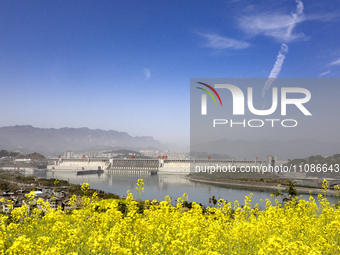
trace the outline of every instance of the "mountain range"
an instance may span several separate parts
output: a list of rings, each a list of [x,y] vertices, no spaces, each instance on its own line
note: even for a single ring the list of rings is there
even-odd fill
[[[117,149],[133,149],[137,150],[144,149],[165,149],[165,146],[150,136],[138,136],[134,137],[125,132],[120,132],[112,130],[107,131],[98,129],[80,128],[62,128],[58,129],[50,128],[38,128],[28,125],[26,126],[14,126],[0,127],[0,149],[4,149],[14,151],[18,151],[22,153],[27,153],[38,152],[46,156],[55,156],[66,151],[80,152],[104,150]]]
[[[92,151],[105,151],[121,149],[128,149],[137,151],[143,149],[166,150],[174,146],[164,145],[150,136],[138,136],[134,137],[125,132],[121,132],[112,130],[107,131],[99,129],[79,128],[39,128],[28,125],[26,126],[14,126],[0,127],[0,149],[14,151],[26,154],[36,152],[40,153],[46,156],[56,156],[67,151],[72,151],[76,153],[84,153]],[[271,155],[278,156],[278,160],[283,160],[299,158],[304,158],[313,155],[317,155],[328,156],[340,153],[340,143],[335,141],[333,142],[319,141],[311,139],[300,139],[280,141],[264,140],[255,141],[222,139],[200,144],[191,144],[191,153],[204,153],[213,157],[213,153],[219,154],[223,154],[223,158],[227,158],[242,159],[246,158],[250,160],[257,157],[262,160],[267,155]]]
[[[191,153],[197,152],[216,153],[230,155],[231,158],[243,160],[245,158],[251,160],[255,159],[257,156],[261,161],[268,155],[272,155],[277,156],[279,160],[284,160],[300,158],[304,158],[315,155],[329,156],[340,153],[340,143],[335,141],[334,142],[320,141],[312,139],[307,139],[277,140],[278,141],[270,140],[264,140],[266,139],[255,141],[222,139],[218,140],[197,144],[191,144]]]

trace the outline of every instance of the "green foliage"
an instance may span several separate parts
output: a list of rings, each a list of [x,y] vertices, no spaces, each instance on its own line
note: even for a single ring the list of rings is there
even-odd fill
[[[22,155],[21,153],[17,152],[13,152],[5,150],[1,150],[0,153],[0,158],[3,157],[16,157]]]
[[[118,208],[118,211],[122,212],[122,213],[125,217],[127,214],[127,207],[126,203],[120,202],[118,204],[117,210]]]
[[[0,153],[0,158],[3,157],[21,158],[29,158],[33,160],[46,160],[45,156],[41,154],[36,152],[25,155],[18,152],[13,152],[5,150],[1,150]]]
[[[64,186],[68,186],[70,185],[67,181],[63,180],[59,180],[58,178],[58,181],[55,185],[55,183],[57,179],[53,178],[49,179],[45,179],[42,178],[38,179],[38,182],[41,183],[42,186],[59,187]]]
[[[45,156],[39,153],[35,152],[34,153],[28,154],[24,157],[29,158],[33,160],[46,160]]]
[[[299,197],[299,193],[295,187],[296,185],[296,181],[292,182],[290,179],[286,179],[286,183],[285,184],[286,188],[285,191],[287,194],[287,196],[283,197],[282,201],[284,202],[288,202],[293,200],[294,198],[295,200],[298,195]],[[277,192],[274,192],[271,194],[277,197],[285,195],[284,194],[279,188]]]
[[[299,193],[295,187],[296,183],[296,181],[292,182],[291,180],[287,179],[286,182],[286,192],[288,193],[288,197],[285,197],[283,200],[284,202],[291,201],[291,200],[299,195]]]
[[[89,196],[93,196],[93,193],[96,192],[98,193],[98,198],[103,199],[119,199],[119,196],[115,194],[111,193],[107,193],[101,190],[89,189],[86,194]],[[69,194],[74,194],[78,196],[82,196],[83,194],[82,190],[80,185],[71,184],[68,190]],[[59,181],[62,182],[62,180]]]
[[[335,155],[328,157],[322,157],[321,155],[311,156],[307,158],[301,159],[296,159],[289,161],[289,164],[295,165],[297,166],[305,164],[336,164],[336,163],[340,164],[340,154],[335,154]]]
[[[211,204],[216,205],[218,201],[215,197],[216,196],[211,196],[213,197],[209,198],[209,204],[213,203]]]
[[[0,181],[0,191],[3,191],[9,189],[9,183],[5,181]]]

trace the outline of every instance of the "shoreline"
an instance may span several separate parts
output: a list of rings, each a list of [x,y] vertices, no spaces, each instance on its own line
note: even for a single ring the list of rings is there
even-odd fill
[[[279,188],[278,189],[277,184],[269,183],[263,183],[259,184],[259,182],[244,181],[232,180],[231,181],[225,180],[212,179],[198,178],[186,177],[187,180],[195,182],[204,183],[233,188],[246,190],[267,191],[272,191],[274,192],[279,190],[281,191],[285,191],[286,187],[287,186],[283,185]],[[312,188],[297,186],[295,186],[296,190],[301,194],[310,194],[315,195],[324,194],[324,190],[319,188]],[[329,190],[326,192],[326,196],[336,197],[336,191],[334,190]]]

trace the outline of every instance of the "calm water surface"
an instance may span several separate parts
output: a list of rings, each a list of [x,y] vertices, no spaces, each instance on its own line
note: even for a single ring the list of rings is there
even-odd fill
[[[66,170],[48,171],[37,170],[26,174],[29,175],[44,178],[55,178],[69,181],[70,183],[77,184],[81,184],[85,182],[89,183],[92,188],[101,190],[119,195],[121,197],[126,197],[127,190],[130,190],[133,194],[135,198],[138,198],[138,193],[136,189],[136,184],[138,179],[144,179],[145,191],[142,195],[142,200],[155,200],[160,201],[164,200],[165,196],[169,195],[173,201],[187,193],[189,198],[188,201],[190,202],[194,201],[205,206],[209,206],[209,200],[213,195],[217,199],[221,198],[233,203],[236,199],[243,205],[244,197],[253,192],[253,204],[258,203],[262,199],[270,198],[273,203],[274,199],[270,197],[270,192],[251,190],[234,189],[212,184],[193,182],[186,179],[184,174],[164,174],[164,173],[153,175],[136,175],[117,173],[109,173],[85,175],[77,176],[75,171]],[[335,198],[330,198],[329,201],[334,202]],[[304,199],[308,199],[308,195],[304,195]],[[261,204],[265,205],[265,202],[259,204],[262,208]]]

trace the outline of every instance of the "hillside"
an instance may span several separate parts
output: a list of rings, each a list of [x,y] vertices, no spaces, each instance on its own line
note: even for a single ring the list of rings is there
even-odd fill
[[[36,152],[40,153],[46,156],[53,155],[57,155],[66,151],[84,151],[105,150],[121,148],[136,149],[134,150],[153,148],[163,149],[165,147],[161,143],[150,136],[133,137],[126,133],[112,130],[107,131],[98,129],[93,130],[88,128],[62,128],[58,129],[50,128],[38,128],[30,126],[9,126],[0,128],[0,149],[4,149],[24,153],[26,154]]]
[[[308,158],[290,160],[287,164],[288,165],[296,166],[298,170],[302,169],[302,172],[306,173],[306,176],[318,177],[327,178],[339,178],[340,176],[340,154],[336,154],[332,156],[325,157],[319,156],[321,155],[306,157]]]

